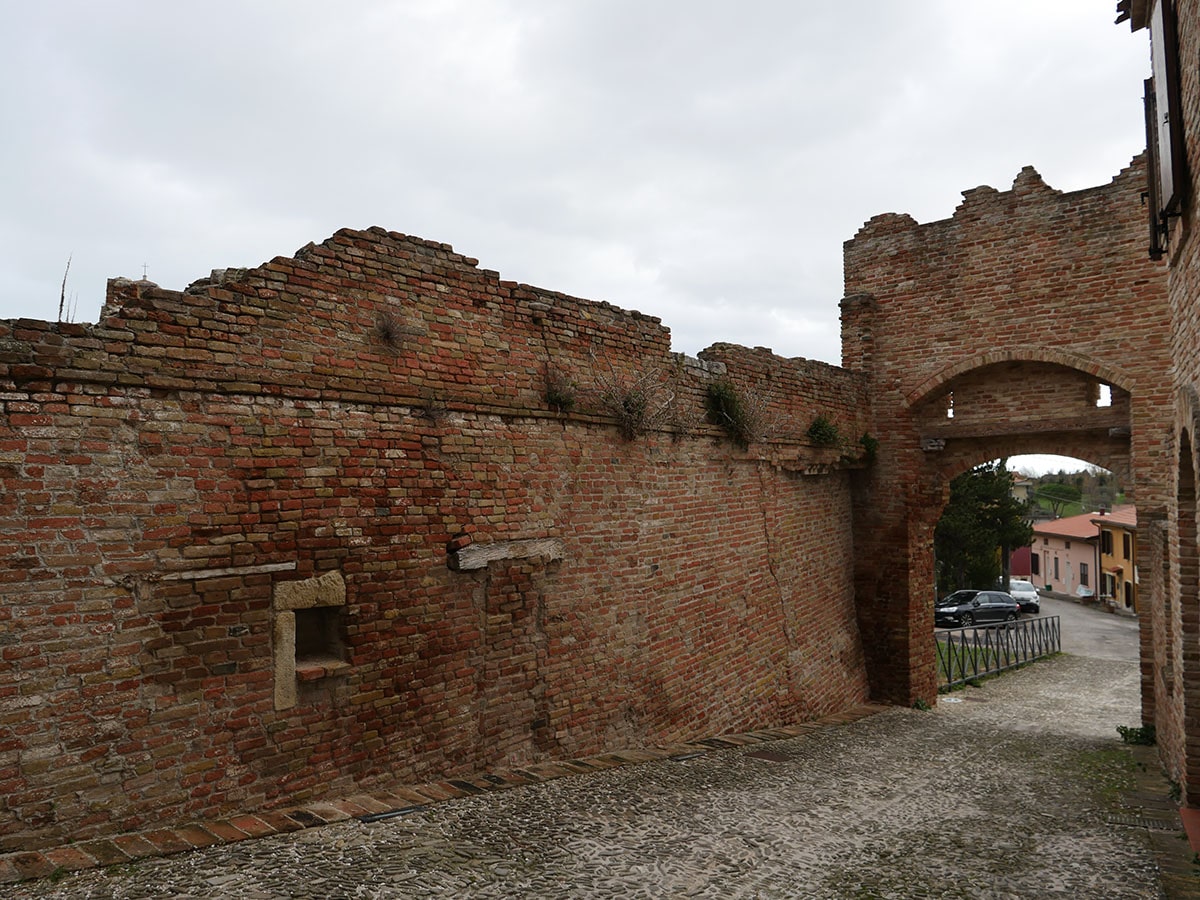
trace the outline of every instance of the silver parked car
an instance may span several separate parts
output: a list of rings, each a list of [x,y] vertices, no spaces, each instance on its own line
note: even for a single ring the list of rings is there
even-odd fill
[[[1026,580],[1010,579],[1009,593],[1019,604],[1021,613],[1036,614],[1040,613],[1040,598],[1037,589],[1032,582]]]

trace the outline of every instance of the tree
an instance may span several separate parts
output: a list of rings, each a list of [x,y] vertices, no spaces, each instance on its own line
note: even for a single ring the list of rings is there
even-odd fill
[[[1047,482],[1036,489],[1036,498],[1049,504],[1055,517],[1061,517],[1063,509],[1067,504],[1077,503],[1081,500],[1082,492],[1078,486],[1059,482]]]
[[[1007,570],[1008,551],[1028,544],[1032,539],[1032,528],[1025,518],[1026,506],[1012,496],[1012,479],[1003,459],[978,466],[951,481],[950,499],[935,531],[936,575],[939,595],[958,589],[991,587]]]

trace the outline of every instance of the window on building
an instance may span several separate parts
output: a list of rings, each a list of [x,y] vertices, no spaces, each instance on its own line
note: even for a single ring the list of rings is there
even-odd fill
[[[1124,604],[1126,608],[1132,608],[1134,604],[1133,601],[1133,597],[1132,582],[1125,582],[1124,587]]]
[[[1055,557],[1053,566],[1054,576],[1053,576],[1055,581],[1059,581],[1060,575],[1059,559]]]
[[[1100,534],[1101,542],[1101,552],[1105,554],[1113,554],[1113,536],[1111,531],[1106,529],[1102,529]]]
[[[1132,559],[1131,544],[1131,536],[1126,532],[1123,536],[1123,553],[1125,559]]]
[[[1079,572],[1080,584],[1083,586],[1088,586],[1089,582],[1089,567],[1087,563],[1080,563],[1079,568]]]
[[[1155,201],[1160,214],[1166,216],[1180,211],[1186,179],[1186,160],[1179,72],[1178,49],[1174,4],[1171,0],[1158,0],[1152,4],[1150,22],[1154,101],[1154,119],[1152,124],[1152,174],[1157,176]]]
[[[1151,258],[1160,259],[1166,248],[1170,232],[1170,218],[1182,214],[1187,184],[1187,158],[1181,97],[1179,51],[1174,0],[1119,0],[1119,22],[1132,18],[1135,2],[1138,7],[1134,29],[1149,26],[1150,32],[1152,77],[1144,82],[1145,129],[1148,155],[1147,190],[1141,195],[1149,220],[1149,250]]]

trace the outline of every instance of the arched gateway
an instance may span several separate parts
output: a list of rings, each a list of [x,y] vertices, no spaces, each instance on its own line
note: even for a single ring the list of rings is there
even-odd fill
[[[1025,167],[1007,193],[983,186],[967,192],[951,219],[920,225],[907,215],[885,214],[872,218],[844,248],[846,296],[842,303],[843,366],[867,375],[879,454],[857,491],[855,525],[856,586],[861,630],[875,695],[903,704],[936,697],[931,609],[934,592],[932,538],[952,477],[980,462],[1021,453],[1052,453],[1082,458],[1119,473],[1138,509],[1141,569],[1158,567],[1171,473],[1170,319],[1164,267],[1147,254],[1146,214],[1140,200],[1146,178],[1140,157],[1108,185],[1067,194],[1048,187],[1032,168]],[[1143,617],[1143,718],[1154,721],[1151,632]],[[1162,597],[1148,597],[1147,609],[1160,609]]]

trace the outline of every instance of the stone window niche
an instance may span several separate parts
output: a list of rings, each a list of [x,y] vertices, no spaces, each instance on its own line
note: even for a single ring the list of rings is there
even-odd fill
[[[314,681],[342,673],[350,668],[342,638],[342,623],[346,600],[345,582],[339,572],[330,572],[318,577],[298,581],[282,582],[275,586],[273,598],[273,637],[274,705],[276,710],[290,709],[297,704],[297,683]]]

